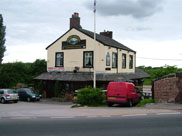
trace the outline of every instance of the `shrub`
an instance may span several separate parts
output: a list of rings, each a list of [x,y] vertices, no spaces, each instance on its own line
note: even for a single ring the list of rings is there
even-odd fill
[[[104,94],[100,91],[103,89],[99,88],[95,88],[87,87],[89,88],[84,88],[79,90],[77,96],[77,103],[83,106],[85,105],[90,106],[95,106],[102,105],[104,100],[105,100],[106,97],[105,94]]]
[[[149,98],[143,100],[135,106],[140,107],[142,107],[146,105],[147,104],[151,103],[155,103],[155,101],[153,99]]]

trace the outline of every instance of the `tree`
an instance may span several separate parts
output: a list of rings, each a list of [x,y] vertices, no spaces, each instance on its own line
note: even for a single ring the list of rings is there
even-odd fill
[[[42,59],[36,59],[36,61],[34,61],[31,65],[31,71],[30,69],[31,73],[32,77],[33,75],[33,78],[41,74],[42,73],[43,73],[47,71],[46,66],[46,60]]]
[[[29,85],[33,85],[34,81],[33,79],[40,74],[46,72],[46,61],[44,60],[39,60],[39,59],[32,63],[31,63],[13,62],[15,63],[5,63],[1,64],[0,69],[0,88],[6,88],[15,87],[17,83],[23,83]]]
[[[3,18],[1,14],[0,15],[0,65],[2,63],[4,55],[4,53],[6,50],[5,44],[6,38],[5,40],[6,31],[5,33],[6,28],[3,24]]]
[[[7,63],[1,64],[0,71],[0,88],[6,88],[15,87],[17,83],[28,83],[29,78],[27,65],[30,65],[25,63],[20,62],[16,62],[14,63]]]
[[[175,73],[179,71],[182,71],[182,69],[178,68],[175,66],[170,66],[166,65],[162,67],[153,67],[155,68],[142,66],[138,67],[140,68],[150,75],[150,78],[144,79],[144,84],[146,85],[150,85],[152,84],[152,80],[155,79],[157,79],[169,74]]]

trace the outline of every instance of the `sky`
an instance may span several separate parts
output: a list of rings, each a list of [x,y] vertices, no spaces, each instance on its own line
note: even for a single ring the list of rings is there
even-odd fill
[[[106,0],[97,0],[96,21],[96,32],[99,33],[105,30],[108,31],[113,31],[113,39],[114,39],[137,52],[136,65],[139,66],[148,66],[157,67],[169,65],[179,67],[177,68],[182,68],[182,0]],[[78,12],[81,19],[81,24],[82,28],[92,31],[94,31],[94,19],[93,6],[94,0],[21,0],[0,0],[0,14],[2,14],[6,28],[6,41],[5,45],[7,50],[3,59],[3,63],[12,62],[33,62],[37,59],[47,59],[47,52],[45,48],[66,32],[69,28],[69,19],[74,12]]]

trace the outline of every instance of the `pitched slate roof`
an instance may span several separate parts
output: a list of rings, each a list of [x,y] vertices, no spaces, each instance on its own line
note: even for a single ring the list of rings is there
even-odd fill
[[[103,44],[107,46],[113,47],[125,50],[135,52],[135,51],[129,48],[113,39],[102,35],[96,34],[96,39],[97,41],[102,43]],[[83,29],[76,28],[77,30],[85,34],[93,39],[94,39],[94,33],[90,31]]]
[[[93,81],[93,73],[81,72],[74,73],[72,72],[48,72],[40,75],[33,79],[38,80],[50,80],[67,81]],[[149,75],[142,70],[138,68],[137,67],[135,73],[102,73],[96,74],[96,80],[99,81],[109,81],[124,80],[140,79],[150,77]]]
[[[135,52],[135,51],[129,48],[113,39],[102,35],[96,34],[96,40],[101,43],[105,45],[106,46],[108,46],[124,50],[128,51]],[[72,28],[69,30],[55,41],[46,48],[47,49],[56,42],[60,39],[70,31],[73,29],[75,29],[81,32],[82,33],[83,33],[93,39],[94,39],[94,33],[88,30],[80,28]]]

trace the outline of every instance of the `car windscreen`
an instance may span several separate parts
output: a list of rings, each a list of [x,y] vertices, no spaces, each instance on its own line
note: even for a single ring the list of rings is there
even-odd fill
[[[17,92],[14,90],[8,90],[8,92],[7,90],[8,94],[15,94]]]
[[[31,89],[25,89],[25,90],[28,94],[33,95],[34,94]]]

